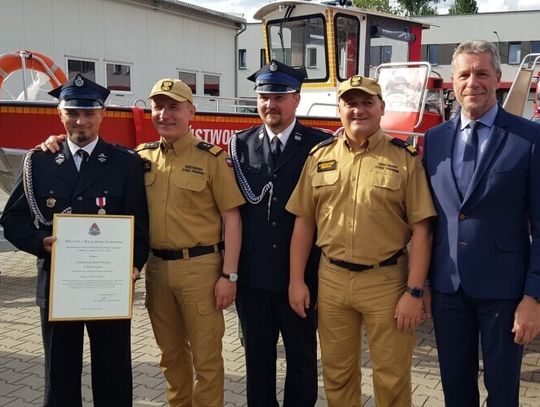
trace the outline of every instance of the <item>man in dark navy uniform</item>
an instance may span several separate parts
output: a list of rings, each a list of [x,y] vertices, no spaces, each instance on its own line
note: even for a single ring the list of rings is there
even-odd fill
[[[278,337],[281,332],[286,353],[287,370],[283,406],[306,407],[315,405],[317,398],[316,316],[315,311],[318,260],[320,252],[313,250],[305,273],[311,296],[311,302],[306,310],[307,318],[301,318],[290,308],[288,297],[289,273],[289,246],[295,218],[284,209],[300,175],[304,163],[312,147],[332,135],[301,125],[295,117],[296,109],[300,100],[300,87],[306,75],[305,69],[295,69],[273,60],[249,77],[256,85],[258,113],[264,124],[238,133],[231,143],[230,151],[239,185],[249,203],[240,208],[243,226],[243,241],[238,274],[237,307],[243,333],[246,357],[248,405],[254,407],[278,406],[276,395],[276,366]]]
[[[6,238],[18,248],[38,257],[37,303],[40,308],[42,333],[45,355],[45,383],[44,406],[65,407],[81,406],[81,377],[84,330],[85,326],[90,339],[93,395],[94,406],[107,407],[132,406],[132,382],[130,336],[130,319],[48,322],[48,298],[49,294],[51,249],[56,238],[51,236],[53,213],[67,213],[135,215],[133,279],[136,279],[148,256],[148,215],[141,161],[135,153],[125,148],[107,143],[97,134],[104,115],[104,103],[110,91],[77,74],[76,78],[49,93],[59,99],[58,111],[68,136],[57,153],[53,154],[37,151],[30,151],[25,158],[22,175],[7,203],[1,220]]]

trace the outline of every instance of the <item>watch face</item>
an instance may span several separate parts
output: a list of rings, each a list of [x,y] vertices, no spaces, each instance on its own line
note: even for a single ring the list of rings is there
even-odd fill
[[[423,297],[423,289],[417,288],[411,288],[407,287],[407,291],[409,292],[412,297],[419,298]]]
[[[238,279],[238,274],[236,273],[232,273],[228,274],[226,278],[231,282],[236,282]]]

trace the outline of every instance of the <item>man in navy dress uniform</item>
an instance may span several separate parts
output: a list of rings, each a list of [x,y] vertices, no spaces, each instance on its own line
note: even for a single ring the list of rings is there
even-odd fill
[[[104,114],[104,103],[110,91],[80,75],[76,77],[49,93],[59,99],[58,112],[68,136],[57,153],[53,154],[37,151],[30,151],[25,158],[23,171],[7,203],[1,220],[6,238],[19,249],[38,257],[37,303],[40,308],[41,323],[45,357],[45,384],[44,407],[70,407],[82,405],[81,382],[84,329],[88,332],[91,349],[91,367],[94,407],[132,406],[132,382],[130,336],[130,319],[48,322],[51,249],[56,238],[52,234],[52,220],[55,213],[130,215],[135,216],[133,278],[136,279],[148,256],[148,215],[141,162],[137,154],[123,147],[107,143],[98,134]]]
[[[278,337],[281,332],[286,353],[287,370],[283,406],[306,407],[315,405],[317,397],[316,315],[315,311],[317,275],[319,252],[313,249],[306,271],[306,282],[310,288],[311,300],[304,319],[297,315],[290,307],[288,297],[289,273],[289,246],[294,223],[294,216],[284,210],[285,206],[296,184],[305,161],[311,148],[331,135],[315,129],[303,126],[295,117],[296,109],[300,101],[300,89],[306,74],[305,69],[295,69],[274,60],[248,78],[256,83],[257,109],[264,124],[238,133],[231,143],[230,152],[239,185],[249,203],[240,208],[243,226],[243,241],[239,264],[239,275],[237,295],[237,307],[244,338],[247,375],[247,391],[248,405],[256,407],[278,406],[276,395],[276,366]]]

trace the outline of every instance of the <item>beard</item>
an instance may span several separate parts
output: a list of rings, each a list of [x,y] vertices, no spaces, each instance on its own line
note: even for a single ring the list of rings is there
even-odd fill
[[[93,136],[92,136],[87,133],[83,131],[78,131],[80,132],[73,132],[68,135],[71,141],[74,143],[79,146],[83,146],[88,144],[92,141],[97,137],[97,135]]]

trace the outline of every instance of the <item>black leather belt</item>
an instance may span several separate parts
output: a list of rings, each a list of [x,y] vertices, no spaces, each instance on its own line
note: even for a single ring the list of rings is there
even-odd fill
[[[346,269],[353,272],[361,272],[378,267],[390,266],[391,265],[396,265],[398,261],[399,257],[403,256],[403,250],[401,250],[396,253],[390,257],[377,264],[371,265],[366,265],[351,263],[345,261],[337,260],[329,258],[328,259],[330,263]]]
[[[186,259],[199,256],[217,252],[224,249],[224,242],[220,242],[217,244],[206,246],[198,246],[190,248],[179,250],[169,250],[151,249],[153,255],[162,259],[163,260],[175,260]]]

